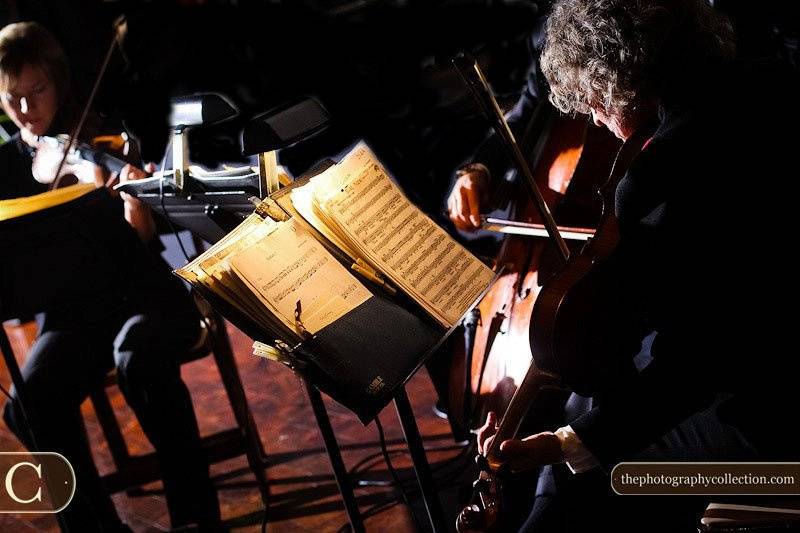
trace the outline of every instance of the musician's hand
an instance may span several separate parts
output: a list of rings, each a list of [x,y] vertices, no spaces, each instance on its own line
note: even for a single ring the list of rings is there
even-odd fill
[[[500,443],[500,458],[511,471],[522,471],[544,465],[563,462],[564,456],[561,446],[561,442],[557,435],[551,432],[543,432],[521,439],[510,439]]]
[[[458,229],[464,231],[474,231],[479,228],[481,223],[480,218],[481,206],[485,201],[489,178],[487,169],[481,165],[475,165],[474,168],[461,172],[448,198],[447,205],[449,218]]]
[[[487,415],[486,422],[482,427],[478,429],[477,435],[478,453],[484,455],[486,451],[489,447],[497,430],[497,418],[495,413],[490,411]]]
[[[154,236],[156,232],[155,222],[148,206],[133,196],[124,192],[120,192],[120,197],[124,200],[125,218],[136,231],[140,238],[144,242],[149,242]],[[119,182],[122,183],[144,178],[148,176],[147,172],[154,172],[156,168],[152,162],[145,166],[147,173],[145,171],[129,164],[122,168],[119,174]]]
[[[43,184],[55,184],[59,187],[75,184],[75,177],[79,183],[94,183],[98,188],[104,185],[106,177],[104,169],[87,160],[68,160],[62,166],[63,152],[63,147],[39,140],[32,145],[35,149],[35,154],[32,159],[31,170],[34,179]]]

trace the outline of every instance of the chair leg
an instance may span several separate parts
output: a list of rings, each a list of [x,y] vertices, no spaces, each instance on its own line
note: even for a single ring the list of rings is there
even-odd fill
[[[265,470],[266,456],[260,436],[247,400],[241,380],[231,348],[230,342],[223,320],[215,316],[211,330],[214,336],[212,340],[214,358],[217,365],[235,417],[239,428],[243,431],[246,442],[246,453],[249,465],[255,476],[265,509],[268,509],[269,493],[269,488]]]
[[[131,461],[131,457],[117,420],[104,387],[90,393],[90,396],[96,415],[101,426],[109,447],[109,450],[117,470],[121,472],[127,468]]]

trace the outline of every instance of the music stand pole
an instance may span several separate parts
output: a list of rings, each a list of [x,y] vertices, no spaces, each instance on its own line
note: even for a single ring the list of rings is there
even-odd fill
[[[321,395],[318,389],[306,379],[302,378],[305,385],[312,408],[334,473],[335,478],[353,533],[366,533],[356,498],[354,494],[353,485],[342,458],[340,449]]]
[[[414,417],[413,411],[404,386],[401,386],[393,399],[412,460],[413,465],[431,526],[435,533],[448,531],[442,507],[438,495],[432,472],[425,451],[423,441]]]

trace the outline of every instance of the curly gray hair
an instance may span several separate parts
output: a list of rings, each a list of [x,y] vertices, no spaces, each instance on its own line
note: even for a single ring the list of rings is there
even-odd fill
[[[541,68],[550,86],[550,101],[563,112],[589,113],[591,107],[598,107],[607,111],[628,114],[644,101],[665,96],[669,86],[693,67],[707,62],[732,57],[734,53],[733,34],[730,24],[704,0],[561,0],[555,4],[547,22],[547,38],[541,57]]]

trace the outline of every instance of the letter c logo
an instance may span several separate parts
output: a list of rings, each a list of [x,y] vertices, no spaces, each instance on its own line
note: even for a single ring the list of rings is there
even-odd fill
[[[42,490],[41,485],[35,495],[29,499],[25,500],[19,498],[14,491],[13,484],[13,477],[17,469],[23,466],[27,466],[33,468],[36,472],[40,480],[42,477],[42,472],[41,465],[36,465],[29,462],[21,462],[12,466],[7,472],[5,480],[5,488],[10,497],[17,502],[23,504],[29,504],[35,501],[42,502]]]

